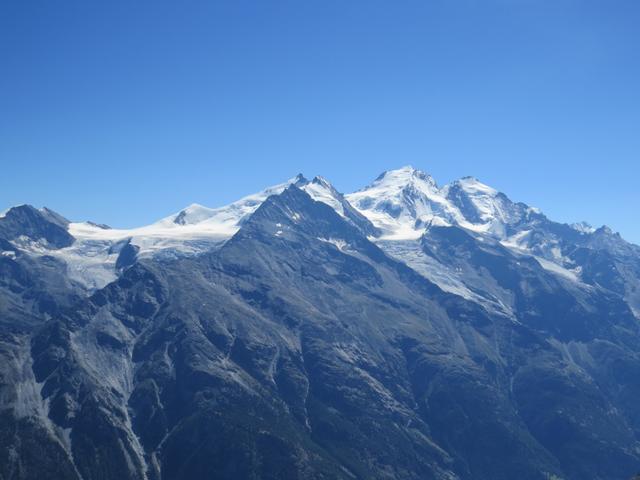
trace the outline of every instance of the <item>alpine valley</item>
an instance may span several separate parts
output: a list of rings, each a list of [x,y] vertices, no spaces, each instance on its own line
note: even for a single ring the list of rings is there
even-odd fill
[[[360,191],[342,195],[326,179],[297,177],[219,209],[192,205],[149,226],[124,230],[90,222],[75,223],[46,208],[19,205],[0,214],[0,480],[230,479],[565,480],[627,480],[640,470],[640,249],[606,227],[556,223],[536,209],[517,202],[470,176],[441,187],[428,175],[410,167],[386,172]]]

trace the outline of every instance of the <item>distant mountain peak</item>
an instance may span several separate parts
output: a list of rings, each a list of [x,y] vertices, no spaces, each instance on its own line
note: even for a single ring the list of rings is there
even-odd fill
[[[397,169],[385,171],[376,178],[373,183],[364,188],[363,190],[376,186],[384,185],[384,186],[401,188],[418,184],[422,181],[432,187],[437,188],[437,185],[432,176],[409,165]]]
[[[23,203],[24,204],[20,204],[14,205],[0,212],[0,218],[4,218],[5,217],[9,214],[14,213],[17,211],[26,210],[32,210],[37,211],[38,209],[29,204]]]
[[[385,235],[391,238],[417,238],[422,234],[424,227],[435,215],[450,221],[455,217],[456,213],[433,178],[429,175],[411,166],[406,166],[401,168],[384,172],[365,188],[351,194],[347,195],[347,199],[364,215],[368,217]]]
[[[288,182],[285,182],[290,185],[295,185],[297,186],[304,185],[310,182],[308,180],[302,173],[298,173],[295,177],[291,178]]]
[[[182,225],[194,224],[207,219],[210,218],[214,210],[203,206],[197,203],[193,203],[178,213],[175,217],[173,221],[175,224]]]
[[[24,203],[26,204],[21,204],[15,205],[11,207],[4,211],[2,216],[5,217],[9,215],[13,215],[19,212],[40,212],[37,208],[32,205],[28,204]]]
[[[591,225],[587,222],[584,221],[580,222],[574,223],[570,225],[573,229],[581,233],[592,233],[596,231],[596,229]]]
[[[602,225],[602,226],[594,230],[595,235],[615,236],[619,236],[619,232],[614,232],[610,227],[606,225]]]
[[[312,179],[311,183],[317,184],[329,188],[334,188],[330,181],[329,181],[324,177],[320,176],[316,176]]]
[[[28,238],[31,242],[43,242],[43,246],[47,248],[61,248],[69,246],[74,242],[74,238],[68,233],[67,228],[69,222],[65,218],[49,209],[39,209],[27,204],[23,204],[8,209],[0,219],[0,236],[8,240],[15,240],[24,237]]]
[[[475,177],[471,176],[465,176],[453,182],[453,183],[461,186],[465,190],[477,193],[482,193],[494,196],[500,193],[495,189],[482,182]]]
[[[376,235],[379,233],[375,226],[366,217],[350,204],[343,194],[339,192],[326,178],[319,176],[315,176],[311,182],[301,187],[312,199],[326,204],[333,208],[338,214],[360,229],[367,235]]]
[[[440,188],[431,176],[411,166],[406,166],[398,169],[386,171],[367,187],[347,196],[349,201],[383,231],[386,238],[407,239],[421,236],[427,225],[433,224],[435,218],[439,224],[457,225],[478,232],[491,233],[499,237],[505,234],[506,226],[520,221],[526,213],[527,206],[511,202],[504,194],[472,177],[464,177]]]

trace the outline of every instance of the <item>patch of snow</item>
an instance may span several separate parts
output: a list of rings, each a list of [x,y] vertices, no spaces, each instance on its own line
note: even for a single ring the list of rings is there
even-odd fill
[[[349,246],[349,245],[345,240],[339,239],[329,238],[325,238],[317,237],[317,239],[324,242],[329,243],[335,246],[341,251],[345,251]]]
[[[512,248],[525,251],[528,250],[525,241],[530,235],[532,231],[528,229],[518,232],[510,237],[503,240],[499,243],[508,248]]]
[[[559,261],[563,259],[562,252],[559,246],[558,245],[554,245],[549,251],[551,255],[554,260]]]
[[[184,246],[188,249],[186,242],[207,239],[222,241],[228,239],[238,230],[239,226],[228,223],[216,223],[210,219],[199,223],[182,225],[163,221],[144,227],[129,229],[102,229],[86,222],[80,223],[70,223],[69,232],[78,240],[82,242],[90,241],[97,242],[117,242],[131,237],[131,243],[140,247],[143,254],[168,248],[175,248],[179,249]]]
[[[593,233],[597,230],[596,229],[588,223],[583,221],[583,222],[574,223],[570,225],[573,229],[581,233],[585,234],[589,234]]]
[[[340,216],[345,217],[344,207],[339,197],[339,195],[327,180],[322,177],[315,177],[313,181],[301,187],[312,199],[326,204],[333,208]]]
[[[195,203],[190,205],[178,213],[172,216],[172,222],[181,225],[197,224],[204,221],[215,215],[216,211]]]
[[[67,267],[67,274],[71,280],[76,282],[90,290],[99,289],[116,279],[115,264],[119,253],[111,253],[112,242],[105,240],[80,239],[74,242],[71,246],[59,249],[50,249],[41,241],[34,241],[26,237],[20,237],[12,242],[23,251],[34,256],[44,256],[53,257],[65,263]],[[4,254],[9,252],[1,252]]]
[[[447,197],[461,195],[458,199],[462,204],[457,205],[466,221],[472,224],[484,224],[487,231],[499,238],[503,237],[505,232],[505,226],[515,223],[521,219],[523,214],[522,210],[503,195],[493,188],[472,177],[464,177],[443,188]]]
[[[456,182],[460,184],[465,191],[471,194],[482,195],[488,197],[495,197],[498,193],[498,191],[488,185],[481,183],[477,178],[468,176],[461,179]]]
[[[391,240],[377,239],[376,244],[390,256],[399,260],[436,285],[446,292],[454,294],[483,305],[488,309],[512,316],[512,310],[500,300],[485,297],[469,289],[464,282],[463,272],[441,263],[429,255],[425,254],[419,241],[415,240],[404,240],[400,241],[396,239]]]
[[[559,275],[570,280],[574,282],[581,282],[576,271],[569,270],[558,264],[554,262],[550,261],[538,256],[533,256],[544,269]]]

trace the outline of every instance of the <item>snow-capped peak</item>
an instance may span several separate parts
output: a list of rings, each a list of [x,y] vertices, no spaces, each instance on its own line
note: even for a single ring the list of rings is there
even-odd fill
[[[512,202],[504,195],[473,177],[465,177],[441,188],[436,183],[431,176],[410,166],[385,172],[368,186],[346,197],[357,209],[383,231],[383,236],[388,239],[401,239],[418,238],[423,234],[427,225],[432,225],[435,218],[440,223],[456,225],[479,232],[488,233],[500,238],[505,235],[505,226],[517,223],[526,213],[526,206]]]
[[[339,214],[344,217],[343,197],[325,178],[317,176],[311,181],[301,187],[301,189],[311,196],[314,200],[322,202],[332,207]]]
[[[325,178],[321,176],[316,176],[312,179],[311,183],[319,185],[327,189],[335,191],[335,189],[331,183]]]
[[[478,194],[491,196],[495,197],[499,192],[493,188],[481,182],[476,178],[471,176],[467,176],[453,182],[453,183],[458,185],[466,191],[471,194]]]
[[[420,190],[424,190],[429,191],[437,188],[436,182],[430,175],[411,166],[405,166],[398,169],[383,172],[374,182],[360,191],[370,190],[373,188],[398,189],[403,189],[410,185]]]
[[[331,207],[341,216],[349,222],[361,229],[362,232],[368,235],[376,235],[380,233],[370,221],[348,202],[344,195],[337,191],[330,182],[323,177],[317,176],[312,181],[299,187],[316,201],[324,203]]]
[[[573,229],[581,233],[586,234],[590,234],[595,232],[596,230],[593,226],[588,223],[584,221],[580,222],[574,223],[570,225]]]
[[[464,218],[465,221],[473,225],[484,225],[488,231],[493,233],[500,237],[504,235],[504,226],[519,222],[526,213],[526,207],[521,204],[515,204],[503,194],[473,177],[465,177],[455,181],[442,189],[448,199]]]
[[[372,183],[363,189],[346,196],[350,203],[355,207],[383,232],[384,236],[388,238],[418,238],[423,232],[426,225],[436,216],[449,220],[456,217],[457,213],[451,206],[431,176],[410,166],[406,166],[399,169],[385,172]]]
[[[179,225],[185,225],[198,223],[209,218],[214,214],[214,210],[196,203],[190,205],[175,215],[172,222]]]

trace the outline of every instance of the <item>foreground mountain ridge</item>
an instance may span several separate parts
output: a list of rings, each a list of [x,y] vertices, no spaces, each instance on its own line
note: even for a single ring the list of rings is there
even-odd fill
[[[217,210],[193,205],[150,226],[125,232],[94,224],[70,222],[54,212],[23,206],[8,210],[0,222],[0,478],[167,479],[179,478],[582,479],[627,479],[640,469],[640,395],[639,250],[609,230],[559,224],[469,177],[441,188],[425,173],[408,167],[386,172],[357,193],[342,195],[325,179],[298,177]]]

